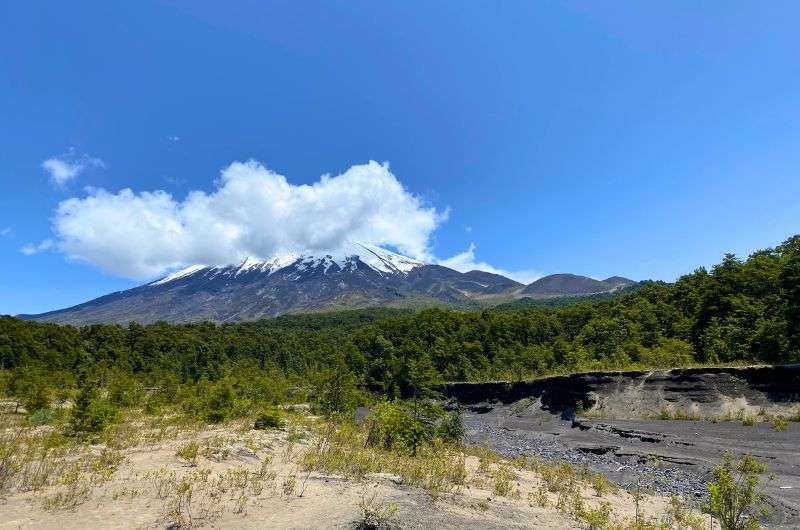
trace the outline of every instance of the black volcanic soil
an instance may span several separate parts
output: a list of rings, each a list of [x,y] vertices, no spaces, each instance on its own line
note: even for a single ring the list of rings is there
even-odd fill
[[[705,418],[727,416],[788,413],[800,400],[800,366],[679,370],[647,372],[581,374],[517,383],[450,384],[444,392],[463,406],[467,442],[484,444],[508,456],[526,454],[553,461],[564,460],[603,473],[627,488],[635,488],[637,483],[663,493],[678,493],[695,499],[698,504],[704,500],[712,469],[728,451],[736,456],[749,452],[768,465],[775,478],[766,486],[773,512],[765,522],[770,528],[800,528],[800,423],[790,423],[786,431],[776,431],[766,422],[747,427],[740,421],[692,421],[655,419],[661,409],[688,411]],[[587,410],[584,416],[574,418],[574,404],[582,402]]]

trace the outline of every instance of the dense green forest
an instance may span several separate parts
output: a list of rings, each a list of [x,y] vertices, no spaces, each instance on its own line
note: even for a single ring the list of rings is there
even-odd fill
[[[0,390],[27,402],[29,411],[39,407],[45,398],[68,400],[89,383],[116,405],[182,403],[187,410],[214,399],[246,408],[259,401],[275,402],[308,398],[334,410],[350,407],[369,392],[404,397],[444,380],[518,379],[568,371],[729,363],[791,363],[800,361],[800,236],[794,236],[778,247],[756,252],[743,261],[730,254],[710,270],[701,268],[671,284],[648,281],[620,297],[559,307],[503,308],[472,312],[432,309],[416,313],[387,309],[292,316],[239,324],[139,325],[94,325],[81,328],[25,321],[10,317],[0,317]]]

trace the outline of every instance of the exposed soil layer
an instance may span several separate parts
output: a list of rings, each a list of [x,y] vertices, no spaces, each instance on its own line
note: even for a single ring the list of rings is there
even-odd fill
[[[766,523],[771,527],[797,528],[800,524],[800,423],[790,423],[785,431],[775,431],[768,422],[745,426],[740,418],[787,414],[800,402],[800,366],[785,366],[578,374],[516,383],[456,383],[445,386],[445,393],[465,407],[465,424],[468,442],[485,444],[506,455],[532,454],[548,460],[565,460],[603,473],[630,489],[639,484],[662,493],[677,493],[695,497],[699,504],[705,496],[711,469],[721,461],[725,451],[737,456],[749,452],[768,465],[775,478],[766,486],[773,509]],[[689,421],[657,419],[663,415],[679,412],[699,420]],[[575,408],[580,403],[585,411],[575,418]]]

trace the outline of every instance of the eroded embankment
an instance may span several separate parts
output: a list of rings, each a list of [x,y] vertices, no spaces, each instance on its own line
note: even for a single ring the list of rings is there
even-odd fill
[[[582,373],[517,382],[450,383],[443,386],[443,394],[467,406],[496,403],[503,404],[514,403],[526,398],[538,401],[542,409],[555,414],[570,414],[580,402],[585,410],[619,419],[638,419],[659,416],[665,408],[677,411],[683,411],[702,418],[734,413],[743,408],[748,413],[750,409],[783,411],[800,402],[800,365],[762,366],[727,368],[695,368],[648,371]]]
[[[451,383],[442,388],[444,395],[462,405],[467,442],[487,445],[507,456],[526,454],[549,460],[565,461],[603,473],[626,487],[635,487],[640,484],[665,494],[677,494],[703,502],[711,469],[720,462],[725,453],[752,454],[768,465],[775,479],[766,486],[773,509],[767,523],[769,527],[796,528],[800,525],[800,423],[791,420],[778,430],[771,423],[775,417],[788,418],[797,414],[800,401],[800,365],[775,367],[703,368],[632,372],[583,373],[514,383]]]

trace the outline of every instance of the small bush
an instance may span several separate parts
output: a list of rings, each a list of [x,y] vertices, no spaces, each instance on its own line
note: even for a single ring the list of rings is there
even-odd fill
[[[205,404],[204,419],[210,423],[220,423],[225,421],[232,415],[234,408],[234,393],[230,385],[224,384],[219,384],[212,389],[208,398]]]
[[[693,513],[680,497],[672,494],[669,505],[666,508],[665,513],[662,519],[662,523],[670,528],[677,528],[691,530],[702,530],[707,527],[702,517]]]
[[[69,429],[71,433],[76,435],[93,434],[101,433],[110,425],[118,420],[119,416],[118,410],[111,405],[95,398],[96,392],[93,386],[84,386],[81,390],[71,411]]]
[[[145,403],[144,412],[149,415],[154,416],[161,414],[161,405],[160,401],[156,398],[151,396]]]
[[[385,528],[389,528],[389,520],[393,517],[397,510],[397,505],[393,503],[386,504],[381,502],[376,501],[377,493],[367,494],[365,491],[357,504],[361,512],[361,519],[356,527],[361,530],[376,530]]]
[[[30,422],[34,425],[47,425],[52,424],[55,419],[55,414],[53,410],[49,408],[41,408],[33,412],[30,416]]]
[[[192,466],[196,465],[197,458],[199,449],[199,445],[195,442],[190,442],[181,446],[180,446],[176,452],[176,455]]]
[[[253,425],[253,429],[260,430],[278,429],[283,427],[285,423],[280,412],[274,408],[261,412],[256,418]]]
[[[500,465],[495,468],[493,473],[494,485],[493,490],[496,495],[504,496],[509,496],[513,490],[513,481],[517,478],[508,466]]]
[[[750,455],[746,455],[736,463],[730,454],[725,454],[723,463],[713,469],[714,481],[708,485],[710,497],[707,510],[720,521],[722,528],[729,530],[742,530],[759,528],[757,517],[766,513],[766,494],[760,486],[761,477],[766,470],[766,466]]]
[[[596,474],[593,476],[592,485],[594,490],[597,497],[601,497],[605,494],[613,490],[612,484],[601,474]]]
[[[584,509],[579,512],[578,515],[588,526],[590,530],[602,530],[607,528],[611,528],[611,515],[613,510],[611,504],[604,501],[600,506],[594,509]]]

